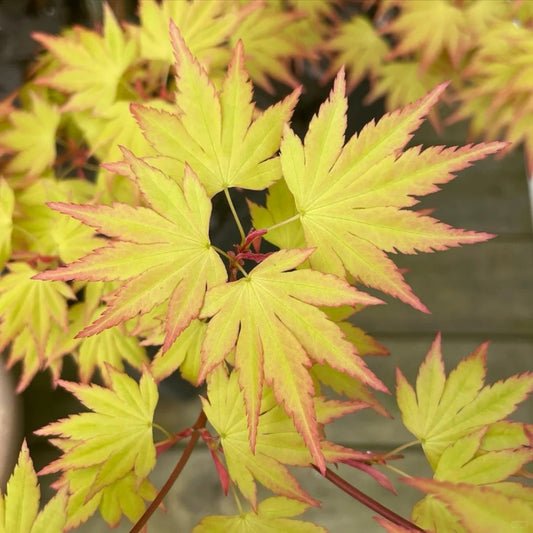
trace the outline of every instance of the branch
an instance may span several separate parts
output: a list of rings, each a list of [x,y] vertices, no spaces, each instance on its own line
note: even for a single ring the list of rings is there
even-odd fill
[[[326,470],[324,477],[355,499],[359,501],[391,522],[406,528],[417,531],[425,531],[416,525],[398,515],[391,510],[385,507],[378,502],[359,490],[328,468]],[[320,472],[319,468],[313,464],[313,468],[317,471]]]
[[[139,533],[150,517],[158,507],[170,489],[173,485],[186,464],[200,436],[200,429],[204,428],[207,420],[205,413],[202,411],[192,428],[192,435],[190,440],[183,452],[177,464],[167,480],[154,499],[139,520],[134,525],[130,531],[130,533]]]

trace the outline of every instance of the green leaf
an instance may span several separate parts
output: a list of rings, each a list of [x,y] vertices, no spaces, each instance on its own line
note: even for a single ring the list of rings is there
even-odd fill
[[[57,435],[68,444],[72,444],[62,456],[43,468],[39,474],[82,469],[92,466],[100,466],[91,481],[86,499],[90,498],[106,487],[133,471],[138,485],[144,480],[155,465],[155,448],[152,435],[152,419],[158,396],[157,386],[150,374],[144,372],[138,385],[132,378],[108,365],[110,389],[94,385],[84,385],[60,380],[59,384],[74,395],[93,412],[78,414],[48,425],[38,430],[35,434],[47,436]]]
[[[381,302],[357,290],[336,277],[307,269],[291,271],[308,258],[313,250],[283,250],[271,255],[251,271],[247,277],[208,290],[200,318],[210,318],[202,347],[202,364],[199,381],[203,379],[235,349],[235,367],[240,370],[239,379],[243,389],[250,431],[250,443],[254,449],[263,382],[272,387],[278,402],[282,403],[309,447],[316,463],[323,469],[324,461],[319,445],[318,430],[312,399],[313,384],[308,372],[312,362],[326,363],[378,389],[386,390],[384,386],[370,371],[358,356],[354,346],[346,341],[339,327],[327,319],[326,315],[314,306],[321,305],[331,306],[363,304],[371,305]]]
[[[19,172],[27,173],[31,176],[38,176],[53,164],[56,156],[56,131],[59,124],[61,115],[57,107],[35,93],[30,92],[31,110],[15,110],[10,113],[9,117],[12,127],[0,133],[0,146],[4,149],[0,152],[14,153],[13,158],[8,162],[7,170],[14,173]]]
[[[452,371],[447,379],[445,375],[440,344],[440,335],[438,335],[420,368],[417,380],[416,392],[397,368],[397,399],[404,425],[421,441],[425,454],[434,470],[445,449],[460,438],[486,426],[502,420],[516,409],[518,403],[524,400],[533,388],[533,374],[525,374],[500,381],[491,386],[483,386],[486,359],[487,343],[481,345]]]
[[[210,516],[205,518],[193,529],[193,533],[277,533],[281,531],[288,533],[326,533],[325,528],[311,523],[291,519],[306,510],[309,505],[283,497],[273,497],[265,500],[259,504],[257,512],[251,511],[234,516]]]
[[[192,167],[205,187],[209,196],[231,187],[241,187],[257,190],[263,189],[281,177],[280,161],[275,155],[279,148],[283,124],[289,120],[299,92],[295,92],[282,102],[269,108],[253,120],[252,87],[244,67],[244,52],[241,44],[237,45],[220,93],[218,92],[205,71],[191,53],[177,28],[171,24],[171,37],[176,58],[177,86],[176,102],[179,112],[172,114],[141,105],[132,105],[132,110],[147,139],[158,152],[176,159],[177,170],[186,163]]]
[[[281,160],[283,175],[294,198],[307,245],[318,248],[309,260],[313,268],[342,277],[348,273],[363,283],[388,293],[423,311],[428,311],[404,281],[402,275],[386,254],[399,252],[411,254],[421,251],[445,250],[449,247],[486,240],[491,235],[454,229],[431,218],[402,208],[417,203],[412,197],[436,191],[436,184],[450,181],[454,172],[502,148],[504,143],[484,144],[457,149],[436,148],[420,154],[420,148],[412,148],[399,156],[415,130],[443,92],[445,85],[438,86],[423,99],[403,109],[384,116],[377,124],[370,123],[344,146],[347,106],[343,71],[337,77],[330,97],[312,120],[303,144],[297,135],[286,126],[281,146]]]
[[[165,332],[164,350],[168,349],[178,336],[200,312],[206,289],[224,281],[227,274],[221,259],[210,245],[208,234],[211,204],[202,186],[192,171],[187,169],[181,185],[165,174],[123,149],[124,154],[149,209],[116,203],[111,206],[56,203],[50,204],[54,209],[74,217],[115,239],[109,246],[100,249],[76,262],[53,271],[47,271],[37,275],[37,279],[106,281],[118,280],[123,282],[108,300],[108,306],[99,318],[77,335],[90,336],[123,322],[139,314],[145,314],[161,303],[168,302]]]
[[[12,218],[14,207],[14,196],[13,192],[6,181],[4,179],[0,179],[0,270],[3,270],[4,266],[11,254],[11,238],[13,223]]]

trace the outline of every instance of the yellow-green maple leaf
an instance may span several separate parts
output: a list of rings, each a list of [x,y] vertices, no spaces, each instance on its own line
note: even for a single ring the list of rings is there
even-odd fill
[[[46,169],[52,166],[56,156],[56,132],[59,125],[61,116],[57,106],[47,101],[36,93],[30,92],[31,107],[27,110],[23,109],[12,111],[8,117],[12,126],[0,133],[0,153],[10,153],[14,154],[7,166],[7,171],[12,173],[23,172],[33,176],[39,176]]]
[[[19,455],[17,464],[7,484],[7,488],[5,496],[0,493],[0,532],[5,533],[56,533],[63,530],[66,522],[66,491],[61,491],[49,501],[47,505],[39,512],[40,491],[37,478],[26,441],[24,439]]]
[[[250,441],[253,449],[255,445],[262,391],[264,382],[273,388],[276,398],[293,420],[319,466],[324,469],[324,459],[320,447],[318,427],[312,398],[314,393],[312,380],[308,370],[313,362],[326,363],[378,389],[386,390],[384,386],[368,369],[352,344],[346,341],[340,328],[315,306],[330,306],[380,303],[380,301],[357,290],[344,281],[334,276],[307,269],[292,271],[311,255],[312,249],[280,250],[269,256],[244,278],[211,289],[207,292],[200,318],[210,318],[202,347],[202,364],[199,380],[203,379],[235,349],[235,365],[239,370],[239,381],[243,389],[248,419]]]
[[[402,275],[386,254],[400,252],[410,254],[440,250],[463,243],[472,243],[486,240],[491,235],[452,228],[432,218],[404,209],[417,203],[415,196],[422,196],[438,190],[437,185],[451,180],[454,172],[502,148],[503,142],[456,148],[431,147],[422,152],[420,146],[402,151],[421,121],[435,103],[446,86],[438,86],[423,99],[403,109],[386,115],[376,125],[372,122],[344,145],[347,102],[345,95],[344,73],[340,71],[330,96],[312,120],[303,143],[291,129],[286,127],[281,146],[281,161],[284,178],[294,198],[307,245],[318,248],[310,258],[311,267],[343,277],[347,272],[363,283],[388,293],[423,311],[428,311],[405,282]]]
[[[251,448],[244,397],[245,393],[240,389],[238,372],[234,371],[228,376],[225,369],[220,366],[208,376],[208,400],[202,399],[205,414],[219,436],[229,476],[253,507],[257,509],[257,493],[255,479],[275,493],[313,505],[319,503],[304,491],[285,465],[300,466],[307,466],[314,460],[301,435],[297,432],[293,423],[275,398],[272,389],[265,389],[260,402],[261,410],[258,422],[255,450]],[[328,402],[320,398],[315,398],[314,405],[319,423],[326,424],[337,418],[362,407],[355,402]],[[364,453],[344,448],[322,439],[320,445],[326,461],[335,462],[352,459],[357,460],[369,458]]]
[[[187,170],[181,186],[174,180],[124,149],[123,153],[144,199],[150,207],[137,207],[116,203],[111,206],[52,203],[53,208],[76,218],[114,239],[109,246],[102,248],[76,262],[56,270],[41,273],[37,279],[108,281],[118,280],[123,282],[108,300],[107,308],[97,320],[80,332],[78,336],[89,336],[121,323],[139,314],[145,314],[160,303],[168,301],[164,347],[165,351],[178,336],[199,313],[206,289],[226,280],[226,271],[220,258],[210,245],[208,233],[211,205],[204,189],[192,171]]]
[[[348,77],[348,91],[350,91],[367,75],[374,77],[380,70],[389,49],[386,41],[379,34],[367,17],[360,15],[355,15],[348,21],[338,26],[337,34],[323,45],[326,50],[336,55],[328,69],[328,75],[332,77],[345,65]]]
[[[12,341],[24,330],[28,330],[36,344],[38,356],[44,358],[45,349],[53,322],[67,333],[68,330],[67,299],[76,299],[70,287],[64,283],[49,281],[42,283],[31,278],[38,272],[25,263],[9,263],[7,267],[9,272],[0,278],[0,350],[4,349],[8,343]]]
[[[441,352],[440,335],[438,335],[420,368],[416,383],[416,392],[397,368],[397,399],[404,425],[421,441],[424,452],[434,470],[446,448],[460,438],[491,424],[502,420],[515,410],[518,403],[524,400],[533,388],[533,374],[527,373],[520,376],[513,376],[504,381],[497,382],[491,386],[483,386],[485,367],[487,344],[483,344],[455,368],[446,379]]]
[[[103,489],[133,472],[138,487],[154,467],[156,454],[152,433],[153,415],[158,398],[157,387],[153,378],[148,372],[143,372],[138,385],[132,378],[108,365],[110,389],[94,385],[85,385],[60,380],[59,384],[78,398],[91,412],[74,415],[50,424],[36,431],[37,435],[48,436],[58,435],[67,445],[61,457],[43,468],[40,474],[78,470],[94,466],[98,466],[89,484],[86,499],[90,498]]]
[[[173,50],[168,37],[169,24],[170,20],[179,28],[188,47],[206,69],[213,71],[226,66],[230,57],[226,42],[246,12],[242,9],[238,11],[232,3],[215,0],[194,0],[186,2],[178,2],[171,0],[165,0],[158,2],[151,0],[142,0],[139,5],[140,28],[136,36],[139,40],[141,54],[143,58],[160,61],[169,65],[173,63]]]
[[[4,265],[11,255],[11,245],[12,227],[13,225],[12,218],[14,207],[14,194],[5,179],[0,178],[0,271],[3,269]]]
[[[132,105],[132,110],[147,139],[160,154],[176,159],[176,173],[187,163],[196,173],[210,196],[230,187],[242,187],[247,189],[262,190],[281,177],[279,160],[275,155],[278,150],[283,125],[290,117],[297,98],[297,91],[278,104],[269,108],[253,120],[252,86],[244,69],[244,52],[241,44],[237,45],[220,93],[217,91],[207,74],[190,52],[177,28],[171,24],[171,38],[176,58],[177,86],[176,103],[179,111],[173,114],[140,105]]]
[[[110,7],[104,3],[104,14],[103,35],[80,27],[75,28],[75,34],[57,37],[34,32],[33,37],[45,47],[59,61],[59,69],[38,78],[36,82],[64,91],[71,95],[67,103],[63,106],[63,110],[76,110],[91,109],[104,110],[114,102],[124,96],[122,86],[124,73],[137,59],[136,41],[127,40]]]
[[[492,533],[499,533],[505,531],[520,533],[530,533],[533,520],[533,489],[516,483],[511,483],[514,487],[510,489],[505,485],[501,488],[464,483],[456,483],[418,478],[407,478],[405,482],[419,489],[432,495],[432,499],[428,500],[428,504],[413,509],[413,518],[417,524],[436,533],[447,533],[451,531],[459,533],[481,532]]]
[[[311,523],[292,519],[306,510],[309,505],[284,497],[272,497],[263,501],[258,505],[257,512],[251,511],[234,516],[207,516],[193,529],[193,533],[278,533],[282,531],[286,533],[326,533],[325,528]]]
[[[429,2],[425,0],[402,0],[400,4],[400,12],[387,27],[386,31],[394,34],[397,39],[398,43],[392,52],[392,58],[416,52],[420,54],[420,65],[422,70],[426,70],[444,50],[448,55],[453,65],[457,67],[462,58],[470,48],[472,37],[466,24],[467,20],[463,11],[450,0],[433,0]]]

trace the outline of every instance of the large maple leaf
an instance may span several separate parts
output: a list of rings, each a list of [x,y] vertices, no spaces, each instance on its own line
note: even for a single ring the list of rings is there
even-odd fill
[[[486,240],[491,235],[454,229],[429,217],[404,209],[417,203],[415,198],[438,190],[437,185],[452,180],[454,172],[468,166],[470,162],[502,149],[505,143],[494,143],[456,148],[431,147],[422,152],[419,146],[402,151],[416,129],[444,90],[446,85],[439,85],[423,99],[403,109],[386,115],[376,124],[370,123],[344,146],[347,104],[343,71],[337,77],[330,96],[311,122],[304,142],[287,126],[281,145],[281,161],[284,178],[294,198],[307,245],[318,248],[309,260],[313,268],[341,276],[348,272],[364,284],[378,288],[424,311],[425,307],[413,293],[394,264],[385,254],[399,252],[410,254],[440,250],[463,243],[472,243]]]
[[[210,318],[202,347],[202,365],[199,378],[200,382],[235,349],[234,364],[240,370],[239,381],[244,391],[252,450],[255,446],[263,383],[271,386],[278,401],[293,419],[317,464],[323,469],[325,465],[319,441],[319,433],[313,401],[314,389],[309,369],[313,362],[326,363],[378,389],[386,390],[383,384],[368,370],[352,344],[346,341],[340,328],[315,306],[332,306],[361,304],[372,305],[380,301],[351,287],[348,283],[331,275],[307,269],[292,271],[312,255],[313,249],[281,250],[269,256],[244,278],[211,289],[207,292],[200,318]]]
[[[144,199],[150,207],[135,207],[125,204],[116,203],[111,206],[58,203],[49,204],[56,210],[74,217],[104,234],[115,239],[106,247],[97,249],[94,253],[64,267],[39,274],[37,279],[103,281],[118,280],[123,282],[109,299],[109,305],[97,320],[80,332],[78,336],[90,336],[138,315],[146,313],[159,304],[168,300],[164,348],[168,349],[179,334],[199,313],[206,289],[226,280],[226,271],[220,258],[210,245],[208,233],[211,205],[204,189],[192,171],[186,170],[181,186],[174,180],[124,149],[123,153]]]
[[[170,34],[176,58],[177,85],[176,102],[179,112],[172,114],[142,105],[133,105],[132,110],[147,139],[158,152],[174,159],[182,165],[189,164],[196,173],[210,196],[230,187],[242,187],[247,189],[262,190],[281,177],[280,160],[275,156],[279,146],[283,125],[290,119],[299,91],[294,92],[280,103],[269,108],[253,120],[252,85],[244,68],[244,52],[241,42],[236,47],[220,92],[219,93],[205,71],[191,54],[177,27],[171,24]]]

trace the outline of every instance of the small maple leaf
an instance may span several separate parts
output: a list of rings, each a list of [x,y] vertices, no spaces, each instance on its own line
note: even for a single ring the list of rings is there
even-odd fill
[[[424,361],[420,367],[416,382],[416,392],[397,368],[397,401],[401,412],[404,425],[421,441],[424,452],[432,467],[436,468],[446,448],[462,437],[491,424],[502,420],[515,410],[518,403],[524,400],[533,389],[533,374],[527,373],[520,376],[513,376],[504,381],[497,382],[491,386],[483,386],[487,347],[487,343],[481,345],[465,359],[446,377],[442,360],[440,334],[436,338]]]
[[[487,240],[491,235],[454,229],[431,218],[402,208],[418,203],[414,196],[422,196],[438,190],[437,185],[451,180],[454,172],[502,148],[505,143],[494,143],[454,148],[432,147],[422,152],[418,146],[401,153],[414,132],[445,88],[445,84],[438,86],[423,99],[403,109],[386,115],[376,124],[370,123],[344,146],[347,104],[343,70],[337,77],[330,97],[312,120],[304,142],[287,126],[284,132],[280,156],[284,178],[294,198],[307,246],[318,248],[310,258],[311,268],[343,277],[347,272],[363,283],[388,293],[423,311],[428,311],[405,282],[402,275],[386,254],[398,252],[413,254],[419,251],[443,250],[453,246]]]
[[[0,153],[14,153],[13,157],[9,162],[6,169],[7,172],[23,172],[33,176],[38,176],[46,169],[52,166],[56,156],[56,133],[61,117],[60,113],[56,106],[48,102],[33,92],[30,92],[31,110],[15,110],[10,113],[9,117],[12,127],[3,130],[0,134]]]
[[[165,329],[164,350],[168,349],[178,336],[200,312],[206,289],[226,280],[226,271],[220,258],[210,245],[208,233],[211,204],[202,186],[192,171],[188,169],[181,185],[123,148],[124,155],[144,199],[150,207],[133,207],[126,204],[116,203],[111,206],[50,203],[51,208],[72,216],[114,239],[109,246],[97,249],[94,253],[64,267],[39,274],[36,279],[107,281],[118,280],[124,282],[109,298],[109,304],[99,318],[80,332],[78,336],[90,336],[123,322],[139,314],[145,314],[161,302],[169,301]]]
[[[210,318],[202,347],[202,365],[199,378],[200,382],[235,349],[235,366],[240,371],[239,380],[244,392],[252,449],[255,444],[263,382],[272,387],[278,401],[294,419],[296,427],[303,437],[318,465],[324,469],[324,459],[320,449],[317,423],[312,399],[314,388],[308,370],[312,362],[326,363],[380,390],[387,390],[357,355],[355,347],[345,340],[340,328],[315,306],[319,305],[332,306],[361,304],[372,305],[381,301],[357,290],[344,281],[333,276],[308,269],[288,272],[304,262],[313,253],[312,249],[284,250],[272,254],[250,272],[248,276],[234,282],[214,287],[208,291],[200,318]]]
[[[177,85],[176,102],[179,112],[172,114],[142,105],[132,105],[132,110],[146,138],[159,153],[171,157],[182,165],[189,164],[196,173],[210,196],[230,187],[240,187],[256,190],[262,190],[281,177],[280,161],[275,155],[279,147],[283,124],[289,120],[300,91],[295,91],[280,103],[269,108],[253,120],[252,86],[244,67],[244,54],[242,44],[236,45],[221,91],[218,92],[206,72],[192,55],[176,26],[172,24],[170,32],[176,58]]]
[[[130,377],[107,364],[109,388],[92,385],[85,385],[59,380],[59,384],[74,395],[93,412],[77,414],[50,424],[36,431],[36,435],[47,436],[58,435],[64,444],[59,447],[65,450],[61,457],[47,465],[40,471],[40,475],[62,471],[78,470],[98,466],[89,484],[89,489],[84,497],[88,500],[103,489],[132,472],[135,476],[137,487],[146,478],[155,465],[156,453],[152,433],[152,420],[158,397],[157,387],[152,377],[148,372],[144,372],[138,384]]]
[[[7,533],[37,533],[63,531],[67,519],[66,510],[66,490],[59,491],[39,513],[40,491],[37,478],[26,441],[24,439],[19,455],[17,464],[7,484],[7,488],[5,496],[0,493],[0,531]]]
[[[80,27],[74,28],[74,35],[57,37],[35,32],[32,37],[43,45],[59,62],[59,69],[37,79],[36,83],[52,87],[72,95],[62,110],[72,110],[89,109],[104,110],[119,98],[117,98],[121,80],[128,67],[137,60],[136,41],[126,39],[108,3],[103,5],[104,14],[103,35]]]
[[[199,524],[194,528],[192,533],[226,533],[230,531],[234,533],[278,533],[282,531],[286,533],[326,533],[326,529],[312,523],[291,519],[307,510],[308,505],[285,497],[272,497],[261,502],[257,508],[257,512],[251,511],[234,516],[210,516],[203,518]]]

